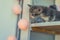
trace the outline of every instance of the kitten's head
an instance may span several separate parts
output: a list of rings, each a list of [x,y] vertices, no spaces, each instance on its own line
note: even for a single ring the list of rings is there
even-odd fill
[[[27,5],[30,7],[29,11],[34,17],[34,15],[37,16],[41,14],[43,10],[41,9],[44,7],[40,6],[32,5]]]
[[[45,16],[50,16],[51,14],[51,9],[47,7],[43,6],[39,5],[41,6],[33,5],[27,5],[30,7],[29,11],[32,15],[33,16],[37,16],[41,14],[43,14]]]

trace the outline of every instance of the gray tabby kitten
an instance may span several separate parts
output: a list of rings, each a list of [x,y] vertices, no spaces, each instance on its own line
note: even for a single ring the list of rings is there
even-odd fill
[[[55,9],[42,6],[32,5],[27,5],[31,8],[29,9],[30,15],[31,23],[35,23],[46,22],[54,21],[56,17],[56,10]]]

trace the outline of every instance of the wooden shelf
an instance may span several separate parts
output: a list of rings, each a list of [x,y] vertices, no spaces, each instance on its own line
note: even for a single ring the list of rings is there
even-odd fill
[[[55,21],[57,22],[50,22],[38,23],[31,24],[31,27],[40,27],[47,26],[51,26],[60,25],[60,21]]]
[[[60,34],[60,32],[59,31],[55,31],[53,28],[53,30],[49,29],[50,30],[46,29],[37,27],[32,27],[32,31],[39,32],[51,34]]]
[[[39,32],[47,33],[52,34],[60,34],[60,21],[58,22],[49,22],[41,23],[37,23],[31,24],[32,30],[32,31]]]

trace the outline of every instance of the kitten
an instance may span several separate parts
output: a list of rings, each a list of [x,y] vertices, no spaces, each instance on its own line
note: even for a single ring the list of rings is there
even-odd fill
[[[56,21],[57,18],[58,16],[58,14],[57,13],[60,13],[57,11],[53,7],[52,8],[51,7],[45,7],[46,6],[28,5],[30,7],[29,12],[30,12],[30,18],[33,19],[31,20],[32,23],[38,23],[38,22],[50,22],[50,21]],[[32,20],[34,20],[32,21]],[[60,15],[60,14],[59,15]],[[60,16],[59,16],[60,17]]]
[[[31,23],[35,23],[44,22],[46,21],[44,20],[40,17],[40,15],[42,12],[42,11],[41,7],[37,6],[33,6],[29,5],[30,9],[29,8],[30,15]]]

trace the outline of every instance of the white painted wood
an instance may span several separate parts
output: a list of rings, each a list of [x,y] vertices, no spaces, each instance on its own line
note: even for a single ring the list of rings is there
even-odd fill
[[[26,18],[29,22],[29,9],[28,4],[31,4],[31,0],[24,0],[23,11],[23,17],[21,18]],[[20,40],[30,40],[30,25],[29,28],[25,31],[21,30]]]
[[[53,21],[55,22],[50,22],[38,23],[31,24],[31,27],[36,27],[45,26],[49,26],[60,25],[60,21]]]
[[[55,35],[55,40],[60,40],[60,35]]]

